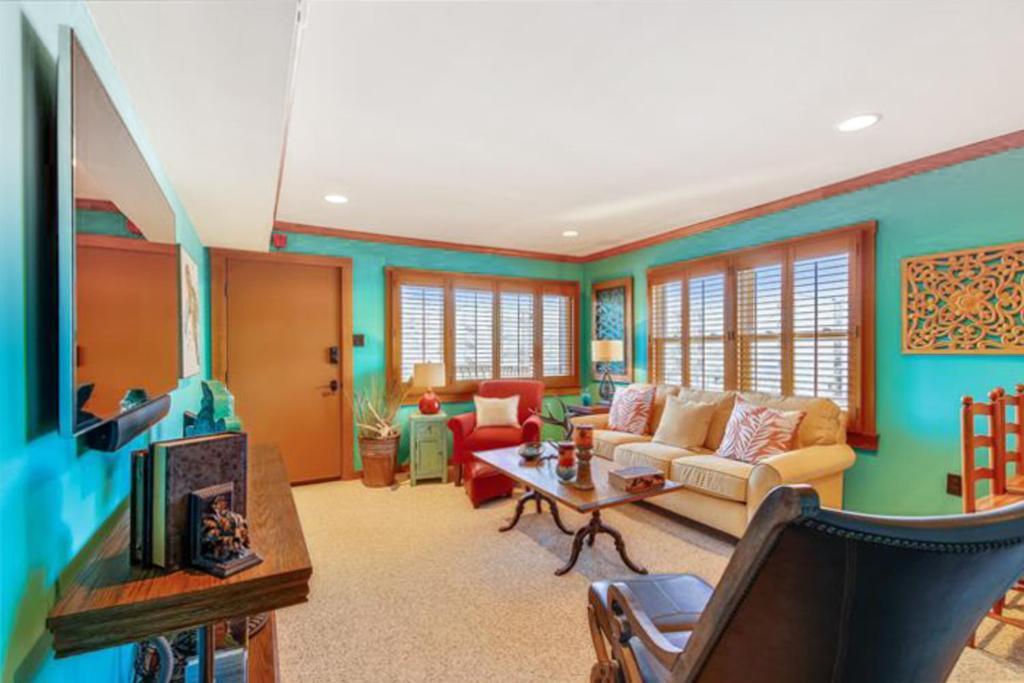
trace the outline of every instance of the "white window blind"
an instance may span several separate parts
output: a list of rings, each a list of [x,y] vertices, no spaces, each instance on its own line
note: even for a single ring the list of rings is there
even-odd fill
[[[847,252],[827,256],[795,261],[793,268],[793,329],[794,333],[793,368],[793,394],[804,396],[822,396],[833,400],[844,409],[849,406],[850,390],[851,341],[850,318],[850,256]]]
[[[660,382],[679,385],[683,383],[682,304],[682,280],[676,280],[657,284],[652,287],[651,316],[652,360],[655,367],[655,373]]]
[[[687,283],[688,291],[689,325],[688,339],[689,353],[689,386],[709,390],[723,390],[725,382],[725,273],[718,273],[701,277],[690,278]]]
[[[544,377],[559,377],[571,375],[573,370],[572,303],[570,296],[558,294],[544,294],[542,298],[543,372]]]
[[[454,336],[455,380],[466,380],[487,379],[493,377],[494,292],[487,290],[467,289],[457,288],[453,292],[455,324]]]
[[[422,362],[436,362],[440,363],[444,361],[444,288],[437,286],[401,285],[399,293],[400,317],[402,329],[401,346],[401,370],[402,380],[409,380],[412,376],[414,363]]]
[[[778,263],[755,268],[741,269],[736,272],[736,327],[736,343],[737,375],[740,390],[778,394],[782,393],[782,264]]]
[[[501,292],[499,300],[500,322],[500,377],[505,378],[531,378],[534,374],[534,294],[529,292]]]

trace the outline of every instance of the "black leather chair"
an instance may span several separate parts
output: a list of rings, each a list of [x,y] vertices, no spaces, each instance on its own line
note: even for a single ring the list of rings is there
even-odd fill
[[[808,486],[776,487],[761,505],[716,588],[691,575],[648,576],[591,585],[589,615],[598,661],[592,669],[591,681],[654,681],[863,682],[933,682],[946,680],[973,631],[993,603],[1018,579],[1024,566],[1024,503],[973,515],[909,518],[871,516],[820,508],[816,493]]]

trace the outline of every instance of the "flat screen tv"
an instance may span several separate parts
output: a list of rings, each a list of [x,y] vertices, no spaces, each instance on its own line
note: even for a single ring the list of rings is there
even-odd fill
[[[179,307],[180,253],[175,241],[175,217],[170,206],[118,110],[72,31],[66,28],[61,33],[58,75],[58,218],[60,346],[60,431],[67,436],[80,435],[158,400],[177,387],[180,370]]]

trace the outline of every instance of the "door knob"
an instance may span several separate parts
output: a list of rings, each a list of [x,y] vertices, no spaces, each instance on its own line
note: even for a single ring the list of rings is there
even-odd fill
[[[325,389],[323,388],[329,389],[330,393],[335,393],[340,389],[340,384],[337,379],[333,379],[326,385],[322,385],[317,388]]]

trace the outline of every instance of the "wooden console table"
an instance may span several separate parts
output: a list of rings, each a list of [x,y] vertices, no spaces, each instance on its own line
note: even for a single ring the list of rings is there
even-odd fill
[[[126,510],[112,532],[86,560],[81,571],[66,584],[58,586],[59,600],[47,617],[47,626],[53,635],[53,646],[57,658],[133,642],[171,631],[208,626],[213,622],[270,611],[307,601],[312,567],[284,466],[276,447],[258,446],[250,449],[248,471],[248,519],[253,549],[263,557],[263,563],[225,579],[187,569],[170,573],[156,568],[143,568],[129,564],[129,518]],[[269,659],[263,645],[258,659],[275,667],[273,647]]]

